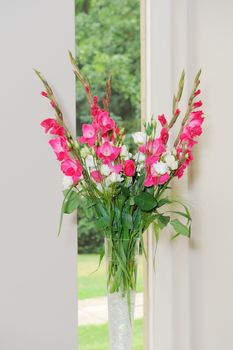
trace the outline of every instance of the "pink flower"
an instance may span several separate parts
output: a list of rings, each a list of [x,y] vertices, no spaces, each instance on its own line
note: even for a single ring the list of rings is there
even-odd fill
[[[177,108],[175,112],[175,116],[178,116],[180,114],[180,110]]]
[[[123,169],[122,164],[117,164],[113,166],[110,166],[110,168],[114,173],[119,174],[121,172],[122,172]]]
[[[48,96],[47,92],[43,91],[42,90],[41,95],[44,97],[48,97]]]
[[[183,175],[186,168],[186,165],[184,164],[182,164],[177,170],[175,174],[175,176],[176,176],[180,179]]]
[[[121,147],[118,147],[112,146],[110,142],[106,141],[102,144],[102,145],[97,148],[97,156],[101,159],[106,163],[113,162],[119,155],[121,151]]]
[[[196,101],[198,102],[194,102],[193,106],[195,108],[193,109],[198,108],[202,106],[202,101]]]
[[[152,156],[148,156],[145,161],[146,166],[149,167],[150,167],[158,161],[160,157],[158,155],[154,155]]]
[[[61,163],[61,171],[67,176],[73,177],[72,178],[73,182],[75,183],[81,178],[82,174],[82,167],[78,160],[75,160],[68,158]]]
[[[45,129],[45,133],[48,133],[46,132],[50,131],[50,135],[51,134],[59,136],[63,136],[65,135],[65,131],[63,127],[59,125],[55,119],[51,118],[48,118],[43,121],[42,121],[40,125]]]
[[[159,115],[158,118],[159,121],[162,127],[166,126],[167,125],[167,121],[164,115],[163,113],[163,115]]]
[[[191,150],[190,151],[189,149],[185,151],[185,164],[188,166],[194,158],[193,157]]]
[[[52,118],[48,118],[44,120],[39,124],[44,128],[46,134],[47,133],[48,133],[49,130],[54,127],[55,121],[56,120]]]
[[[168,132],[166,128],[162,128],[160,135],[160,139],[162,140],[163,144],[166,144],[168,140],[169,136]]]
[[[54,101],[52,100],[51,100],[50,104],[54,109],[56,105]]]
[[[152,154],[155,156],[160,157],[162,153],[164,153],[166,150],[164,143],[163,143],[161,138],[158,138],[154,140],[152,144]]]
[[[154,180],[151,175],[147,175],[146,180],[145,178],[144,186],[146,187],[150,187],[154,185]]]
[[[95,96],[93,98],[93,104],[91,108],[91,114],[93,118],[96,118],[100,110],[100,109],[98,105],[98,98],[99,97]]]
[[[95,143],[97,139],[97,135],[96,130],[94,126],[89,124],[83,124],[82,126],[82,130],[83,136],[79,138],[79,142],[82,143],[86,143],[90,146],[94,146]]]
[[[147,147],[147,146],[148,145],[144,144],[140,146],[139,146],[138,150],[140,151],[138,152],[145,153],[146,153]]]
[[[170,177],[168,173],[166,173],[162,175],[159,177],[159,184],[161,185],[165,183],[169,180],[169,176]]]
[[[180,140],[181,144],[183,142],[187,145],[189,149],[193,149],[192,148],[197,142],[193,140],[192,136],[188,127],[185,127],[182,134],[180,136]]]
[[[201,126],[204,120],[204,117],[202,117],[203,112],[202,111],[199,111],[191,113],[191,118],[187,126],[189,130],[191,137],[194,138],[197,136],[200,136],[202,133],[202,128]]]
[[[104,111],[103,111],[99,113],[97,118],[96,121],[103,134],[107,133],[109,131],[113,130],[115,127],[115,121],[111,118],[110,118],[108,113]]]
[[[69,149],[67,145],[67,141],[65,137],[57,137],[59,138],[49,140],[49,143],[50,145],[53,149],[56,155],[58,160],[61,161],[68,157],[68,153]]]
[[[194,97],[198,96],[201,92],[201,90],[199,89],[194,93]]]
[[[90,173],[92,177],[95,181],[95,182],[99,183],[103,180],[104,176],[101,175],[100,171],[94,170],[92,171],[90,172],[92,173]]]
[[[126,160],[124,164],[123,170],[125,175],[129,177],[135,176],[134,175],[136,170],[136,166],[134,161],[132,160]]]

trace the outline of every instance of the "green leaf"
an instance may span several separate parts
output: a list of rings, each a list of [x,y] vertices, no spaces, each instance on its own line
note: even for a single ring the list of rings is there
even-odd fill
[[[145,192],[144,192],[139,195],[134,197],[134,200],[138,207],[143,211],[150,211],[156,207],[157,206],[157,202],[155,198],[154,198],[152,194]]]
[[[122,219],[123,223],[123,226],[125,226],[129,229],[132,229],[133,225],[133,223],[132,216],[129,214],[124,214],[123,217],[123,221]]]
[[[185,237],[190,237],[190,226],[187,226],[182,223],[177,219],[173,220],[170,223],[176,232],[177,233],[176,237],[178,235],[187,236]]]
[[[73,190],[73,186],[68,190],[64,191],[64,197],[61,209],[60,219],[59,222],[58,235],[60,235],[61,231],[62,224],[63,220],[64,208],[65,203],[67,199]]]
[[[189,215],[186,215],[188,214],[180,211],[167,211],[167,213],[173,213],[184,217],[190,221],[191,219]]]
[[[63,212],[67,214],[73,213],[72,212],[76,209],[77,209],[79,202],[79,196],[75,191],[70,191],[65,199],[63,207]]]
[[[137,208],[133,215],[133,229],[135,230],[139,230],[139,229],[141,222],[141,212],[139,208]]]
[[[101,265],[101,263],[105,254],[105,249],[106,248],[102,247],[100,254],[98,266],[97,266],[96,270],[95,270],[90,274],[93,274],[98,271]]]
[[[165,198],[161,198],[163,199],[159,200],[157,206],[158,208],[161,207],[166,204],[170,204],[171,202],[167,197]]]
[[[107,223],[105,221],[103,217],[100,218],[95,221],[95,225],[97,229],[105,229],[107,227]]]
[[[160,227],[158,223],[156,222],[154,222],[153,225],[153,229],[155,238],[157,243],[158,243],[160,235]]]
[[[160,229],[162,229],[166,227],[170,221],[170,217],[168,216],[163,215],[159,215],[158,220],[158,224]]]

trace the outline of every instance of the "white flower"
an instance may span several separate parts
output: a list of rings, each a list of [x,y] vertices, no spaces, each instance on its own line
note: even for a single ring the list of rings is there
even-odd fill
[[[141,163],[145,161],[145,154],[141,153],[142,152],[137,152],[134,157],[133,157],[136,162]]]
[[[118,182],[122,182],[123,181],[123,177],[119,174],[114,173],[110,173],[112,174],[110,175],[106,178],[106,185],[109,186],[114,183]]]
[[[101,192],[103,192],[103,189],[102,184],[98,183],[96,185],[97,189]]]
[[[109,175],[111,171],[108,165],[106,164],[102,164],[104,165],[101,165],[100,171],[102,175],[107,176]]]
[[[176,148],[173,148],[172,151],[172,155],[177,156],[177,153]]]
[[[84,146],[81,150],[81,152],[80,150],[82,158],[86,158],[90,153],[90,149],[89,151],[88,147]]]
[[[127,159],[131,158],[132,155],[128,150],[126,146],[127,145],[123,145],[121,151],[120,155],[122,155],[120,156]]]
[[[168,167],[172,170],[176,170],[178,167],[178,162],[173,155],[169,154],[168,153],[165,157],[165,161]]]
[[[165,175],[163,174],[167,173],[168,169],[168,167],[166,163],[162,162],[158,162],[154,164],[153,163],[152,170],[153,171],[154,171],[159,175]]]
[[[69,187],[73,185],[73,181],[71,176],[64,176],[63,179],[62,183],[63,189],[63,190],[67,190]]]
[[[146,133],[144,132],[137,132],[132,135],[132,136],[134,140],[135,144],[145,144],[146,142]]]
[[[85,160],[85,162],[87,166],[87,167],[91,168],[95,167],[94,160],[93,156],[92,155],[88,155]]]

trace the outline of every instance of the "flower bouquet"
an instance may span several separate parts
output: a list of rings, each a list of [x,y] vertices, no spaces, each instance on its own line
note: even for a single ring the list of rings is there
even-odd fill
[[[61,213],[59,232],[60,233],[63,214],[70,214],[82,204],[84,198],[87,207],[91,207],[95,214],[96,226],[102,231],[105,238],[105,245],[100,257],[100,263],[105,253],[107,264],[107,283],[109,314],[110,346],[112,350],[131,350],[132,327],[137,271],[137,260],[140,244],[142,251],[146,254],[143,242],[143,233],[153,224],[156,239],[158,242],[160,231],[169,225],[174,231],[172,238],[179,236],[191,237],[191,217],[188,209],[184,204],[172,200],[169,195],[172,179],[181,178],[185,170],[193,159],[192,150],[197,138],[202,133],[203,113],[200,109],[202,102],[195,100],[200,93],[199,85],[200,71],[196,75],[193,88],[188,103],[187,110],[183,116],[178,134],[174,142],[170,142],[169,137],[171,130],[180,117],[179,103],[182,95],[185,73],[182,73],[179,83],[178,91],[173,100],[172,115],[169,122],[163,114],[144,124],[144,131],[139,131],[132,135],[136,151],[132,154],[125,141],[125,131],[117,126],[109,111],[111,92],[111,79],[107,79],[105,97],[100,105],[97,96],[93,96],[90,84],[83,76],[73,57],[70,52],[70,59],[76,76],[85,89],[90,111],[90,124],[82,124],[82,136],[77,139],[72,136],[65,122],[62,112],[50,86],[39,71],[35,71],[44,85],[45,90],[41,94],[47,98],[55,112],[55,117],[44,119],[41,124],[45,131],[53,137],[48,141],[55,153],[64,177],[65,190]],[[175,202],[181,209],[168,207]]]

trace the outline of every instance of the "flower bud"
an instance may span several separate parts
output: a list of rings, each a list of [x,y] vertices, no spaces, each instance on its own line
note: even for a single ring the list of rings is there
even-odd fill
[[[41,95],[44,97],[48,97],[48,96],[47,92],[43,91],[42,90]]]

